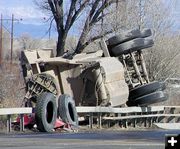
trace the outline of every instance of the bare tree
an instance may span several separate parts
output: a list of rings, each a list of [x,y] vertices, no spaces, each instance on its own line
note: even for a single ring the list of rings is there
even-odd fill
[[[179,34],[174,34],[173,31],[173,22],[172,11],[175,0],[170,1],[168,5],[167,6],[160,0],[154,1],[150,0],[145,3],[144,2],[143,6],[140,18],[141,22],[137,23],[143,28],[144,27],[150,26],[153,32],[153,36],[155,43],[155,45],[151,48],[146,51],[145,50],[146,58],[145,56],[150,79],[153,80],[163,80],[178,74],[179,73],[180,73],[178,69],[177,61],[180,57],[179,44],[178,45],[179,38]]]
[[[153,38],[155,42],[154,46],[152,48],[146,49],[144,51],[146,62],[147,67],[149,74],[150,80],[156,80],[165,79],[174,75],[177,75],[179,67],[177,61],[180,57],[179,44],[178,45],[180,35],[176,32],[174,35],[173,30],[173,21],[172,12],[173,6],[176,0],[169,1],[169,3],[163,3],[162,0],[126,0],[121,2],[114,8],[115,12],[108,16],[107,21],[108,25],[115,30],[114,34],[117,34],[123,30],[137,28],[143,29],[144,28],[151,28],[153,33]]]
[[[21,48],[22,50],[33,49],[37,49],[40,45],[40,44],[39,40],[35,39],[32,38],[29,34],[25,33],[21,35],[18,40]]]
[[[112,32],[112,30],[109,30],[105,32],[102,33],[104,34],[99,34],[95,36],[91,37],[88,36],[91,31],[97,23],[101,21],[104,18],[105,14],[103,13],[106,9],[119,0],[71,0],[67,1],[63,0],[36,0],[36,4],[42,9],[44,9],[48,11],[51,11],[53,16],[50,18],[51,26],[54,19],[55,21],[58,34],[57,51],[57,56],[59,56],[63,54],[66,40],[69,32],[71,28],[76,24],[74,23],[80,23],[80,18],[83,18],[84,22],[82,31],[81,31],[77,45],[75,49],[75,53],[81,53],[85,47],[91,43],[92,42],[102,37],[103,36]]]

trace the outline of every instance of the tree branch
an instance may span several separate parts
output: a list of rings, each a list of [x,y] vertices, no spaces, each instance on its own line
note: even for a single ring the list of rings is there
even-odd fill
[[[92,5],[92,7],[89,14],[90,18],[91,19],[95,12],[99,4],[99,2],[102,0],[98,0],[94,1],[94,3]]]
[[[54,0],[54,4],[56,9],[56,14],[58,21],[57,23],[59,23],[59,27],[61,27],[57,29],[59,30],[59,29],[63,30],[64,28],[63,21],[64,17],[63,6],[63,0]]]
[[[50,33],[54,19],[55,18],[51,17],[49,18],[50,22],[49,29],[48,27],[47,34],[49,32]]]
[[[50,9],[49,5],[48,1],[43,1],[43,3],[38,1],[39,0],[34,0],[35,5],[37,5],[40,9],[44,10],[51,11],[51,7]]]
[[[103,19],[103,18],[109,14],[111,13],[105,13],[107,14],[103,14],[96,19],[93,23],[94,24],[98,22]]]
[[[63,21],[64,17],[63,8],[63,0],[48,0],[48,3],[51,9],[53,15],[56,22],[57,29],[60,34],[62,35],[62,34],[64,30],[64,26]]]
[[[118,2],[116,1],[118,0],[110,0],[109,2],[106,0],[105,0],[102,5],[94,14],[92,19],[91,20],[90,25],[92,25],[97,22],[99,22],[97,20],[99,16],[104,10],[105,9],[111,5]]]
[[[56,11],[54,6],[54,2],[53,4],[52,0],[48,0],[48,5],[49,3],[50,8],[55,19],[56,20],[57,20],[56,17]]]
[[[106,35],[107,35],[114,32],[113,30],[108,30],[110,31],[106,31],[105,33],[95,36],[91,38],[86,42],[82,45],[82,47],[83,49],[91,43],[105,36]]]
[[[112,4],[117,2],[117,0],[112,0],[106,1],[108,0],[103,1],[102,6],[101,5],[98,9],[99,4],[100,6],[100,1],[102,0],[96,0],[92,3],[92,7],[90,11],[88,16],[87,16],[83,30],[79,39],[79,41],[77,45],[77,47],[75,51],[77,53],[81,53],[85,46],[86,47],[88,45],[89,41],[86,42],[86,39],[89,32],[97,21],[98,18],[105,8],[106,8]],[[99,38],[102,36],[101,34]],[[94,41],[94,39],[91,40]],[[101,19],[100,17],[99,19]]]
[[[71,21],[72,23],[73,12],[74,12],[77,0],[72,0],[71,3],[69,10],[68,16],[66,21],[65,30],[66,31],[68,31],[70,27]]]
[[[75,10],[75,12],[72,18],[69,28],[72,26],[79,15],[82,11],[87,5],[89,1],[90,0],[85,0],[84,3],[80,4],[80,8],[77,10]]]

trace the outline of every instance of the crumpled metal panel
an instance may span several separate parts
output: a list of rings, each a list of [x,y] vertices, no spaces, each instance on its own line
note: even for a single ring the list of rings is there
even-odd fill
[[[129,93],[128,85],[127,84],[125,81],[124,74],[124,69],[122,64],[117,58],[111,57],[106,57],[99,60],[101,66],[103,70],[104,80],[105,88],[106,86],[109,102],[110,102],[112,106],[118,106],[124,104],[125,104],[128,99]]]

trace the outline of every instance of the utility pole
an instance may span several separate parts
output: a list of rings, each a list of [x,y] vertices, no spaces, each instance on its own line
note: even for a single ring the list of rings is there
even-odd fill
[[[7,18],[4,19],[2,16],[2,13],[1,15],[1,19],[0,34],[0,64],[2,61],[2,57],[3,43],[3,21],[11,21],[11,32],[10,30],[4,27],[4,30],[5,28],[7,32],[8,31],[9,34],[10,32],[10,39],[11,37],[10,44],[10,62],[12,65],[13,55],[13,49],[14,35],[14,22],[17,21],[19,22],[19,19],[15,19],[14,16],[14,14],[12,14],[12,18],[11,19]],[[22,20],[21,18],[20,20]]]
[[[0,33],[0,66],[2,62],[2,58],[3,44],[3,17],[1,13],[1,20]]]
[[[12,18],[11,31],[11,63],[12,65],[13,53],[13,43],[14,29],[14,14],[12,14]]]

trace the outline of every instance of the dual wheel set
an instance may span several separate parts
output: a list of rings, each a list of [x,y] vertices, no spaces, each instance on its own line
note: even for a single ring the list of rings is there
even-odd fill
[[[165,85],[163,82],[150,82],[152,83],[145,84],[138,87],[133,88],[135,89],[130,90],[129,94],[129,98],[126,104],[129,106],[148,106],[148,105],[160,102],[166,101],[168,96],[164,93]]]
[[[58,104],[57,106],[56,96],[53,94],[49,92],[43,92],[42,94],[38,96],[36,105],[35,110],[35,118],[38,130],[42,132],[52,132],[55,126],[56,120],[59,119],[63,121],[65,123],[76,126],[78,125],[78,118],[74,100],[69,95],[65,94],[61,95],[58,100]]]
[[[109,52],[111,56],[118,57],[124,66],[125,70],[125,78],[127,83],[129,87],[129,97],[127,102],[127,106],[148,106],[148,105],[160,102],[167,100],[167,95],[164,93],[165,85],[163,82],[150,82],[149,79],[143,55],[143,50],[153,46],[155,42],[149,37],[153,34],[152,33],[150,29],[138,30],[140,29],[133,29],[135,30],[131,30],[125,31],[119,34],[108,39],[106,42],[108,49]]]

